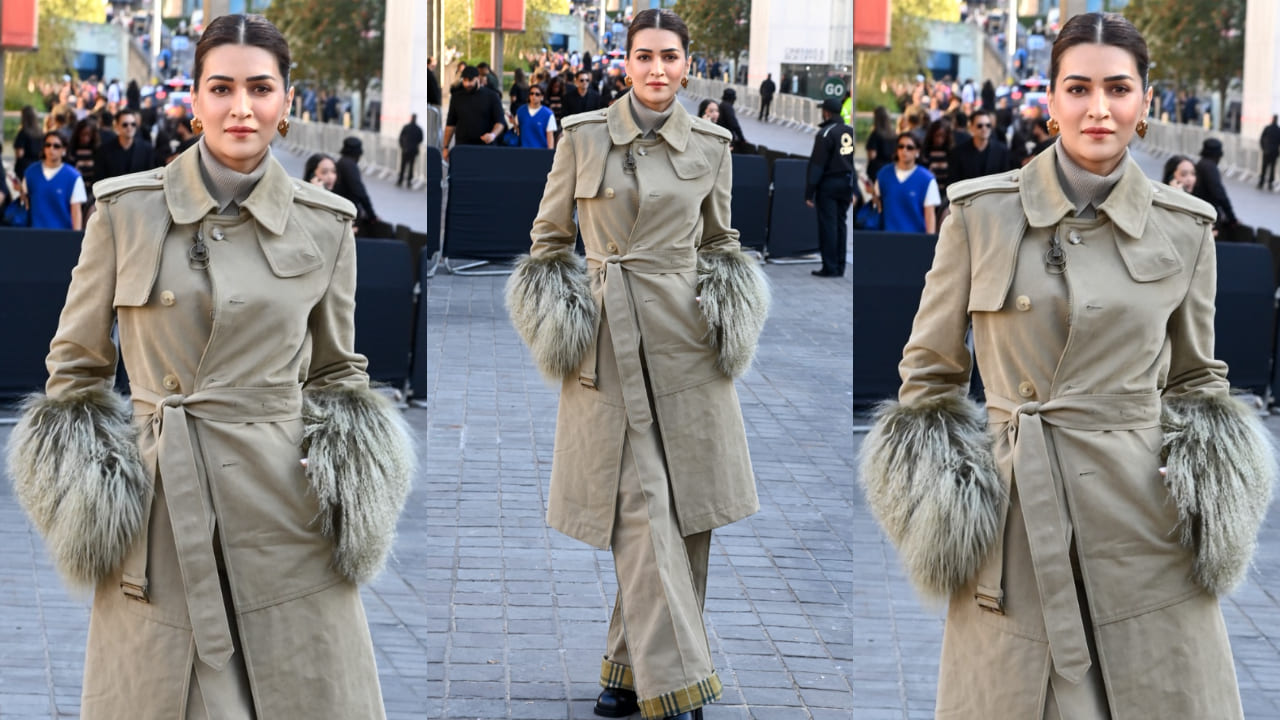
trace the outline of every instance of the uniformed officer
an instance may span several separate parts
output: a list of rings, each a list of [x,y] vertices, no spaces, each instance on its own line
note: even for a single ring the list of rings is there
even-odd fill
[[[817,277],[841,277],[844,272],[848,233],[847,214],[854,197],[853,170],[854,140],[852,127],[841,122],[839,101],[828,98],[822,104],[823,121],[820,125],[808,166],[805,201],[809,207],[816,207],[819,233],[819,247],[822,258],[822,268],[811,273]]]

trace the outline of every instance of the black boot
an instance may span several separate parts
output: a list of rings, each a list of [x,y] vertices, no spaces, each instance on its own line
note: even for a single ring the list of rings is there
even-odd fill
[[[639,708],[635,691],[619,688],[606,688],[599,694],[593,710],[596,715],[613,718],[627,717],[637,712]]]
[[[703,720],[702,708],[700,707],[694,710],[682,713],[664,718],[664,720]]]

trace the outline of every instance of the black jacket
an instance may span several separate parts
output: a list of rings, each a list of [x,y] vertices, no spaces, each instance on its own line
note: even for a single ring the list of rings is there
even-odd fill
[[[455,127],[454,134],[457,144],[484,144],[480,136],[492,131],[494,124],[505,125],[500,96],[492,90],[483,85],[470,93],[461,87],[451,95],[451,100],[446,121],[446,127]]]
[[[351,201],[357,207],[357,225],[376,220],[376,214],[373,209],[372,204],[362,179],[360,170],[356,159],[348,155],[341,155],[336,163],[336,171],[337,177],[333,188],[333,192]]]
[[[726,129],[733,135],[733,148],[736,149],[742,144],[746,142],[732,102],[728,101],[721,101],[719,104],[719,116],[717,124]]]
[[[807,168],[805,200],[813,200],[819,184],[826,180],[842,180],[852,188],[854,145],[853,129],[835,117],[821,124],[817,133]]]
[[[604,104],[599,94],[594,87],[590,87],[586,96],[579,94],[575,88],[566,92],[563,101],[563,112],[564,116],[585,112],[602,108]]]
[[[442,96],[440,83],[434,71],[428,69],[428,104],[438,106],[442,105]]]
[[[142,138],[139,132],[128,150],[121,147],[118,137],[102,141],[95,156],[95,177],[99,180],[151,169],[155,167],[155,150],[151,142]]]
[[[1273,122],[1265,127],[1262,132],[1260,139],[1261,148],[1264,155],[1272,155],[1280,153],[1280,126]]]
[[[948,164],[949,168],[948,183],[953,184],[959,181],[1004,172],[1012,168],[1009,148],[1002,142],[993,138],[989,140],[986,148],[982,151],[977,150],[971,137],[967,142],[956,145],[951,154]]]
[[[402,127],[399,137],[399,145],[402,151],[416,152],[424,139],[424,133],[421,127],[414,122],[411,122]]]
[[[1192,194],[1206,201],[1215,207],[1218,213],[1217,226],[1221,228],[1233,226],[1238,222],[1222,181],[1220,172],[1217,163],[1202,156],[1196,163],[1196,181]]]
[[[776,85],[772,80],[767,78],[760,86],[759,91],[762,97],[770,98],[776,93]]]

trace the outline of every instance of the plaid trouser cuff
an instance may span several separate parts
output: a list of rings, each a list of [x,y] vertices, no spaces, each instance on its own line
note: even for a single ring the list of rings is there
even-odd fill
[[[606,658],[602,662],[600,683],[604,688],[635,690],[632,667],[613,662]]]
[[[719,699],[722,693],[722,684],[714,671],[709,677],[687,687],[665,693],[656,697],[639,700],[639,706],[644,720],[658,720],[685,712],[689,712]]]

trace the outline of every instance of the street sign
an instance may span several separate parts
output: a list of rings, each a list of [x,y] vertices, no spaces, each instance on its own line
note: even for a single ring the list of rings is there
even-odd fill
[[[37,37],[38,13],[35,0],[4,0],[0,5],[0,47],[9,50],[35,50],[38,44]]]
[[[844,78],[837,76],[830,76],[823,83],[823,97],[842,101],[847,91],[847,85]]]

